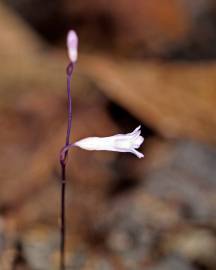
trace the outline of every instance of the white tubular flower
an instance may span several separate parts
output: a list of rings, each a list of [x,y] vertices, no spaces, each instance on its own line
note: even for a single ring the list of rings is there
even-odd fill
[[[141,132],[140,128],[142,126],[138,126],[133,132],[126,134],[119,134],[107,137],[90,137],[82,139],[72,144],[86,150],[102,150],[109,151],[124,152],[128,152],[132,153],[138,157],[139,158],[143,158],[144,156],[142,153],[136,150],[140,147],[144,140],[144,139],[141,135],[140,137]]]
[[[69,58],[71,61],[71,62],[75,63],[77,61],[78,55],[78,37],[75,31],[71,30],[68,33],[67,38],[67,42],[68,54]]]

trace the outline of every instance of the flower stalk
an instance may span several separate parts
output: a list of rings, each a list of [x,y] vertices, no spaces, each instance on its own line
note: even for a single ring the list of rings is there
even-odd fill
[[[72,124],[72,108],[71,85],[71,81],[75,63],[77,59],[77,53],[78,39],[76,33],[73,31],[69,31],[67,38],[67,43],[68,51],[70,62],[67,67],[66,71],[67,77],[67,86],[68,108],[68,123],[65,143],[64,148],[68,147],[70,143],[70,139]],[[65,245],[66,223],[66,214],[65,210],[66,192],[66,164],[67,162],[68,148],[63,154],[61,150],[60,156],[61,174],[61,189],[60,212],[60,223],[61,221],[60,228],[60,270],[65,270]]]
[[[60,270],[65,270],[65,234],[66,226],[65,222],[66,218],[65,208],[66,190],[66,164],[68,152],[68,150],[64,152],[64,155],[60,154],[61,174],[61,199],[60,210],[61,216],[60,235]],[[68,124],[66,137],[65,146],[63,147],[67,147],[69,145],[72,123],[72,104],[71,89],[70,84],[71,86],[71,80],[74,67],[74,63],[70,62],[67,68],[67,84],[68,104]]]

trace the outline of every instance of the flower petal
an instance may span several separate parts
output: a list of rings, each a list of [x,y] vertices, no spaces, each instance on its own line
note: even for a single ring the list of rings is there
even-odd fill
[[[132,136],[138,134],[138,133],[140,134],[142,132],[140,130],[141,129],[141,125],[138,126],[136,129],[134,129],[134,131],[132,131],[131,133],[124,134],[128,136]],[[140,133],[139,133],[140,132]]]
[[[143,158],[144,156],[145,155],[140,152],[134,149],[132,149],[131,152],[132,153],[138,157],[139,158]]]
[[[139,136],[134,140],[133,144],[133,148],[137,149],[138,148],[140,147],[144,140],[144,137],[140,136]]]

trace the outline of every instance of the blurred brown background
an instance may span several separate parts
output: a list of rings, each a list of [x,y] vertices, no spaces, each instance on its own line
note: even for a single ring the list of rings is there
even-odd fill
[[[72,141],[88,136],[108,136],[117,133],[129,132],[141,122],[145,141],[141,149],[146,158],[139,160],[129,154],[102,152],[89,152],[74,148],[70,153],[68,165],[67,208],[67,258],[68,270],[216,270],[216,264],[216,61],[216,2],[212,0],[87,0],[83,1],[55,0],[5,0],[0,2],[0,141],[1,145],[0,170],[0,270],[58,270],[59,244],[58,219],[59,211],[60,167],[58,161],[59,150],[64,142],[67,123],[67,105],[65,69],[68,62],[65,41],[66,34],[69,29],[75,29],[80,37],[79,58],[72,81],[73,115]]]

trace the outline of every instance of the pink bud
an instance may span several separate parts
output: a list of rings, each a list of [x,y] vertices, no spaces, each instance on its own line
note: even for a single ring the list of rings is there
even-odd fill
[[[67,39],[67,45],[69,58],[71,61],[71,62],[75,63],[77,61],[78,55],[78,37],[75,31],[71,30],[68,32]]]

